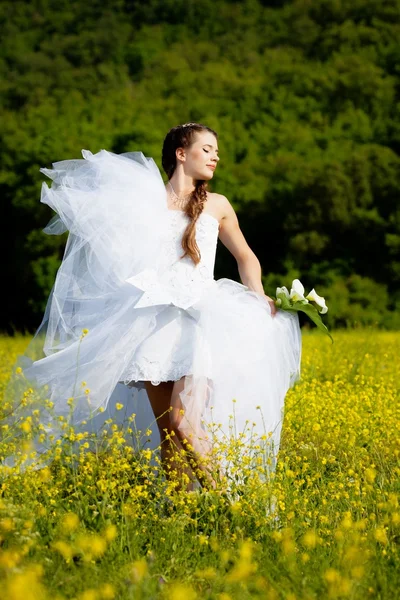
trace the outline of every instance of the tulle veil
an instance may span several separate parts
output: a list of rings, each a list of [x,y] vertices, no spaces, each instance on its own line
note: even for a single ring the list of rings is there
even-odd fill
[[[130,403],[130,415],[135,409],[131,390],[118,383],[120,374],[132,354],[131,339],[138,345],[154,329],[157,307],[134,308],[144,292],[126,281],[134,275],[157,267],[162,242],[166,229],[167,209],[165,189],[161,175],[153,159],[145,157],[141,152],[114,153],[103,150],[95,154],[83,149],[83,159],[55,162],[52,169],[40,170],[53,181],[51,188],[43,181],[40,200],[56,212],[44,230],[49,236],[69,232],[63,258],[49,296],[42,321],[23,355],[18,357],[4,395],[5,431],[16,438],[15,455],[8,461],[14,463],[18,456],[25,456],[25,465],[32,461],[18,447],[18,441],[34,423],[39,425],[43,435],[36,436],[33,449],[38,457],[64,433],[67,422],[73,427],[98,431],[111,414],[116,421],[126,420],[126,410],[116,410],[115,406]],[[139,384],[135,397],[136,403],[140,402],[140,413],[145,431],[154,419],[143,388]],[[156,448],[159,441],[158,430],[154,425],[152,435],[147,444]],[[132,318],[134,310],[147,313],[145,319]]]

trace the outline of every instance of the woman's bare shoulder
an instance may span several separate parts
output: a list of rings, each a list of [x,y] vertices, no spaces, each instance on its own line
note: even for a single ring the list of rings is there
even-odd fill
[[[232,207],[227,197],[221,194],[213,192],[207,192],[207,202],[205,208],[205,212],[209,213],[220,221],[225,218],[227,214],[232,208]]]

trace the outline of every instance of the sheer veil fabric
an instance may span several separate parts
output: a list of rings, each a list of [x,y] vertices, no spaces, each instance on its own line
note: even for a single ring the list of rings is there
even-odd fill
[[[196,224],[196,236],[202,259],[196,267],[188,257],[182,258],[181,238],[188,221],[184,212],[168,210],[165,186],[155,162],[140,152],[117,154],[103,150],[95,154],[83,149],[83,159],[55,162],[52,169],[41,169],[52,181],[51,188],[43,182],[41,200],[57,212],[44,231],[51,235],[69,232],[65,253],[48,300],[44,317],[24,356],[20,356],[15,366],[6,394],[10,406],[9,420],[15,425],[39,411],[43,430],[57,440],[62,434],[62,422],[97,431],[110,416],[120,421],[134,414],[138,437],[131,442],[138,447],[158,448],[160,437],[143,382],[176,381],[184,377],[184,386],[180,397],[184,411],[181,428],[198,452],[208,454],[213,446],[232,436],[268,441],[273,470],[280,440],[285,394],[300,377],[301,337],[298,316],[278,310],[274,318],[265,297],[230,279],[214,280],[214,266],[219,224],[213,216],[204,212]],[[34,444],[39,454],[46,449],[39,437]]]

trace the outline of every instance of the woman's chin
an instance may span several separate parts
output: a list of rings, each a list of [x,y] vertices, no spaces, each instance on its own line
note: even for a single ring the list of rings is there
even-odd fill
[[[203,170],[205,171],[195,171],[191,173],[190,174],[194,181],[208,181],[212,179],[214,175],[214,172],[210,169],[207,168]]]
[[[208,170],[207,171],[201,174],[199,178],[199,179],[207,181],[211,180],[213,178],[214,174],[212,171]]]

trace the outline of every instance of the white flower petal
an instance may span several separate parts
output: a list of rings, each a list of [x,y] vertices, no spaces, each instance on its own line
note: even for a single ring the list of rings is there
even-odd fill
[[[304,296],[304,292],[305,290],[303,285],[299,279],[294,279],[292,283],[292,289],[301,296]]]
[[[326,305],[325,298],[321,296],[318,295],[314,288],[313,288],[306,298],[311,301],[315,302],[316,305],[321,308],[320,313],[324,314],[328,311],[328,307]]]
[[[288,299],[289,297],[289,292],[285,285],[281,287],[277,287],[276,290],[276,295],[277,297],[279,293],[283,293]]]
[[[292,283],[292,287],[290,293],[290,299],[295,302],[298,301],[302,300],[306,300],[306,302],[309,302],[305,299],[304,294],[304,287],[300,281],[301,280],[295,279]]]

